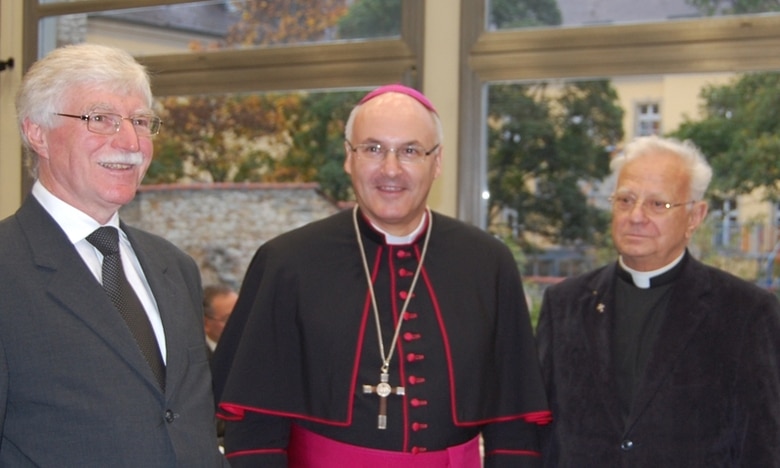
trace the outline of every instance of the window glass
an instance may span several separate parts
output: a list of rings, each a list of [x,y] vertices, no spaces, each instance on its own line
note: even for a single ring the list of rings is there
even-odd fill
[[[401,0],[318,0],[312,1],[296,0],[270,1],[252,0],[212,0],[198,2],[114,10],[95,11],[58,16],[43,20],[40,29],[41,41],[48,49],[68,43],[91,42],[120,46],[137,56],[223,49],[238,49],[321,43],[359,39],[400,37]]]
[[[488,230],[523,252],[524,271],[530,275],[566,276],[601,263],[598,258],[608,252],[615,258],[609,235],[610,204],[608,198],[614,189],[614,181],[609,176],[609,161],[632,138],[656,132],[695,143],[705,153],[715,173],[707,195],[711,213],[690,246],[706,261],[727,256],[741,277],[754,278],[761,274],[755,261],[773,251],[779,235],[773,201],[778,199],[778,149],[780,145],[780,120],[776,113],[776,103],[780,101],[780,74],[773,72],[650,75],[593,80],[553,80],[492,83],[488,85],[487,142]]]
[[[488,30],[552,26],[563,26],[572,27],[594,25],[659,22],[680,19],[688,19],[701,17],[774,12],[780,11],[780,6],[775,2],[758,2],[751,0],[735,0],[731,1],[711,0],[543,0],[539,1],[521,0],[487,0],[488,4],[487,26]]]
[[[661,128],[661,116],[659,110],[660,105],[655,102],[644,102],[636,105],[636,121],[637,123],[635,132],[637,136],[641,136],[656,135],[660,134]]]
[[[157,111],[163,121],[162,131],[155,138],[155,156],[145,179],[144,184],[177,183],[246,182],[318,182],[324,195],[335,201],[352,199],[349,180],[343,169],[344,153],[344,125],[352,108],[366,91],[223,94],[157,97],[156,101]]]

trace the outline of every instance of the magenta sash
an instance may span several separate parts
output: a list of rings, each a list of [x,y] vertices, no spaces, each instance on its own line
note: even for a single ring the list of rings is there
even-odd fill
[[[438,451],[413,453],[379,450],[342,443],[319,435],[293,424],[288,447],[288,468],[455,468],[481,468],[481,459],[478,436],[463,444]]]

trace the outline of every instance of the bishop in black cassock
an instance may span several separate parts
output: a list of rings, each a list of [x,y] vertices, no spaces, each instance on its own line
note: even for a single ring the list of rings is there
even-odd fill
[[[536,426],[549,420],[524,293],[514,259],[506,246],[485,232],[429,210],[415,238],[405,244],[393,245],[358,212],[345,211],[288,233],[262,245],[249,267],[238,302],[215,355],[215,385],[223,416],[229,420],[226,437],[227,454],[233,466],[285,466],[290,434],[304,433],[359,447],[423,455],[474,441],[483,434],[486,466],[534,466],[538,461]],[[388,373],[392,393],[386,396],[386,429],[377,428],[381,398],[374,392],[364,394],[364,386],[377,387],[382,362],[371,303],[355,229],[355,221],[364,247],[381,318],[381,331],[386,353],[398,320],[403,321]],[[421,257],[426,230],[431,229],[428,251],[406,313],[399,315]],[[361,466],[336,459],[331,466]],[[403,395],[394,391],[403,386]]]

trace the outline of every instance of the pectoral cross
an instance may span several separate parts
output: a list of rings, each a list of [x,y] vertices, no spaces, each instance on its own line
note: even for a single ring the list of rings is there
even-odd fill
[[[380,375],[380,382],[377,386],[363,385],[363,394],[375,393],[380,397],[378,420],[378,429],[386,430],[387,424],[387,397],[391,394],[400,395],[404,395],[405,391],[404,387],[399,386],[394,388],[389,384],[389,374],[383,371]]]

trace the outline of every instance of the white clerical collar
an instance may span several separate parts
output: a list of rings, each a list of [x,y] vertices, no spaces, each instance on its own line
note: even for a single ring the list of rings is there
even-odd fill
[[[31,193],[47,212],[53,217],[55,221],[63,230],[68,237],[70,241],[74,244],[84,239],[96,229],[101,226],[95,219],[60,199],[53,194],[37,180],[33,186]],[[119,228],[119,218],[117,212],[112,217],[105,225]]]
[[[621,268],[631,275],[634,285],[640,288],[645,289],[649,288],[651,284],[651,279],[660,275],[672,269],[681,261],[685,254],[685,250],[683,253],[668,265],[652,271],[638,271],[626,266],[621,255],[618,259]]]
[[[396,236],[389,233],[380,228],[372,222],[370,222],[373,228],[385,236],[385,242],[389,245],[407,245],[413,243],[414,241],[425,228],[428,211],[426,208],[425,215],[421,219],[420,224],[409,234],[405,236]]]

